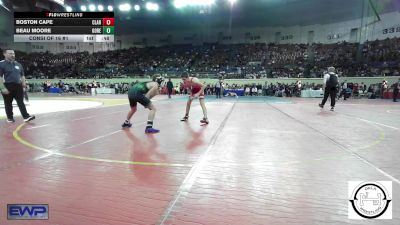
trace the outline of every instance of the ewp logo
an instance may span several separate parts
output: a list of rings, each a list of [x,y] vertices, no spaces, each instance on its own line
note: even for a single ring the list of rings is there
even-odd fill
[[[49,213],[49,208],[47,204],[8,204],[7,207],[7,219],[10,220],[46,220],[50,217],[48,217]]]

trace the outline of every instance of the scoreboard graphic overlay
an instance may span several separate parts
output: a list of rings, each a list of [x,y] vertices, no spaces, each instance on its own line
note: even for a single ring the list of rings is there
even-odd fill
[[[49,12],[14,12],[14,42],[97,42],[114,42],[114,12]]]

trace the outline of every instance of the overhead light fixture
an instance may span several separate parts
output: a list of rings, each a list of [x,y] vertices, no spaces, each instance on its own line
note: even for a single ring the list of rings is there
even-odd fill
[[[134,7],[135,11],[139,11],[141,9],[140,5],[137,5],[137,3]]]
[[[96,10],[96,8],[94,4],[90,4],[92,5],[89,5],[89,11],[93,11],[92,12]]]
[[[151,2],[147,2],[146,5],[146,9],[150,11],[158,11],[159,9],[159,5],[156,3]]]
[[[150,2],[147,2],[146,5],[146,9],[150,11],[152,10],[152,4],[154,3]]]
[[[109,5],[108,5],[107,9],[109,10],[107,11],[111,11],[109,12],[113,11],[113,6]]]
[[[125,12],[132,10],[131,9],[131,5],[127,3],[119,5],[119,10]]]
[[[102,12],[103,10],[104,12],[104,6],[102,5],[98,5],[98,11]]]
[[[5,9],[10,12],[11,12],[11,10],[5,6],[2,0],[0,0],[0,5]]]
[[[175,8],[181,8],[189,6],[207,6],[211,5],[215,3],[215,0],[174,0],[173,4]]]
[[[173,3],[174,7],[179,9],[185,7],[186,5],[186,1],[184,0],[175,0]]]
[[[87,7],[84,5],[83,5],[80,7],[81,11],[85,11],[83,12],[87,11]]]
[[[73,7],[67,6],[65,7],[67,12],[72,12],[73,9],[71,8]]]

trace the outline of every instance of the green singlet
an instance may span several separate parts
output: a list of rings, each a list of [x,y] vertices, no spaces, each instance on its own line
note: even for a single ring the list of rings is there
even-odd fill
[[[134,85],[130,88],[128,92],[128,96],[132,96],[140,94],[145,94],[149,91],[149,87],[148,89],[147,84],[151,82],[151,81],[149,82],[140,82]]]

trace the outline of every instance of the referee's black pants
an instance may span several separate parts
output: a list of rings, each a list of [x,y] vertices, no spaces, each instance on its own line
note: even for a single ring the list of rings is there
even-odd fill
[[[398,95],[399,93],[399,89],[395,89],[393,92],[393,101],[396,102],[397,100]]]
[[[19,108],[20,112],[24,119],[25,119],[31,116],[27,113],[27,111],[23,100],[24,96],[24,92],[23,89],[22,84],[16,83],[4,83],[5,87],[9,90],[9,94],[5,95],[6,94],[2,94],[3,96],[6,114],[8,119],[12,119],[13,117],[13,108],[12,104],[14,98],[15,99]]]
[[[215,88],[216,94],[216,98],[221,98],[221,88],[217,88],[219,87]]]
[[[171,89],[169,88],[167,89],[168,93],[168,97],[171,98],[172,91],[173,91],[171,87]]]
[[[337,91],[336,88],[328,89],[330,88],[325,88],[324,97],[321,104],[324,105],[325,105],[326,102],[329,96],[330,96],[331,100],[331,107],[334,107],[335,105]]]

